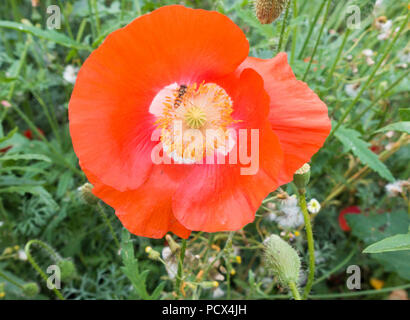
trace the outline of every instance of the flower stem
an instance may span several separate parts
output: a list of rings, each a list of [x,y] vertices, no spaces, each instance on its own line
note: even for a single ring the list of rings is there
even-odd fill
[[[306,69],[302,80],[305,81],[307,76],[308,75],[315,56],[316,54],[317,49],[319,45],[322,34],[327,21],[331,0],[328,0],[323,20],[319,33],[313,52],[311,55],[308,66]]]
[[[339,48],[338,52],[331,68],[328,74],[325,84],[325,86],[328,86],[332,80],[333,74],[335,70],[341,56],[344,48],[346,44],[348,38],[351,32],[351,29],[348,28],[345,33],[341,46]]]
[[[289,287],[291,290],[293,296],[295,300],[301,300],[301,297],[297,287],[294,281],[290,281],[289,283]]]
[[[121,248],[121,246],[116,234],[115,233],[111,223],[106,214],[103,208],[99,202],[97,206],[98,211],[103,219],[109,230],[118,248]]]
[[[8,276],[0,269],[0,278],[2,278],[19,288],[22,289],[23,289],[23,286],[17,282],[12,279]]]
[[[288,17],[290,4],[291,0],[290,2],[289,0],[286,6],[286,9],[282,24],[281,30],[279,43],[278,46],[277,52],[278,54],[281,50],[281,46],[282,47],[285,30]]]
[[[183,274],[183,264],[185,256],[186,246],[186,239],[183,239],[182,242],[179,259],[178,266],[178,268],[176,280],[176,290],[180,292],[181,281]]]
[[[309,273],[307,283],[304,291],[303,298],[306,299],[310,292],[314,280],[315,266],[314,245],[314,241],[311,222],[309,214],[307,210],[305,191],[301,189],[298,196],[299,198],[299,204],[303,214],[304,219],[308,245],[309,257]]]
[[[351,123],[354,123],[363,117],[366,112],[367,112],[374,106],[382,99],[388,95],[394,87],[398,85],[403,79],[407,77],[410,71],[410,70],[407,70],[393,83],[386,89],[365,108],[351,120]]]
[[[293,28],[292,40],[291,53],[291,61],[290,63],[293,67],[295,57],[296,45],[298,29],[298,27],[296,24]],[[293,17],[294,21],[296,19],[298,15],[298,11],[297,0],[293,0]]]
[[[62,258],[48,245],[40,240],[34,239],[28,242],[25,247],[25,251],[28,260],[33,267],[43,279],[46,283],[48,282],[48,278],[47,276],[41,269],[32,256],[30,252],[30,248],[32,244],[36,244],[40,246],[47,251],[48,254],[56,261],[57,261]],[[61,300],[65,300],[64,298],[58,289],[57,289],[54,285],[52,290],[53,290],[57,297]]]
[[[311,23],[309,29],[308,34],[305,39],[301,50],[300,51],[298,57],[298,59],[301,59],[303,56],[303,54],[307,45],[309,42],[314,28],[318,20],[323,8],[326,3],[324,0],[316,13],[316,14],[313,21]]]

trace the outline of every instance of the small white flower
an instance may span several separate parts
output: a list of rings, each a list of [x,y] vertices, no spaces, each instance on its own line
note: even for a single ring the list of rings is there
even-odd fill
[[[386,137],[391,138],[394,136],[395,132],[393,131],[389,131],[386,133]]]
[[[395,143],[393,142],[389,142],[391,143],[388,143],[385,147],[386,150],[390,150],[394,147]]]
[[[170,247],[167,246],[163,248],[162,253],[162,257],[166,263],[166,270],[170,278],[170,279],[174,279],[176,277],[178,269],[178,265],[177,260],[175,256],[172,252],[170,248]]]
[[[10,102],[6,101],[8,100],[3,100],[1,102],[2,106],[4,106],[6,108],[12,107],[11,106]]]
[[[315,199],[311,199],[309,202],[307,207],[309,212],[312,214],[316,214],[320,211],[321,207],[320,203]]]
[[[392,30],[392,25],[393,25],[391,20],[387,20],[386,22],[376,22],[376,26],[380,31],[378,38],[380,40],[385,40],[389,38],[391,34]]]
[[[218,299],[224,296],[225,294],[225,293],[222,289],[218,287],[219,288],[216,288],[213,292],[213,297],[214,299]]]
[[[366,58],[366,62],[368,65],[372,65],[376,63],[375,62],[372,58],[372,57],[374,54],[373,50],[369,49],[366,49],[362,51],[362,53]]]
[[[358,93],[358,91],[360,87],[358,84],[347,84],[345,87],[345,91],[348,96],[352,97],[356,97]]]
[[[372,57],[374,54],[373,50],[369,49],[366,49],[362,51],[362,54],[366,56],[367,57]]]
[[[18,252],[18,258],[23,261],[26,261],[27,260],[27,256],[24,250],[22,249],[21,248]]]
[[[63,75],[64,80],[72,84],[74,84],[76,80],[78,71],[79,71],[79,68],[72,65],[67,65],[64,70]]]
[[[281,228],[287,229],[296,228],[304,223],[303,215],[298,205],[298,201],[295,195],[293,195],[281,201],[280,209],[280,213],[276,214],[275,215],[274,219],[278,224]]]
[[[397,64],[396,67],[402,69],[407,69],[408,68],[408,64],[406,63],[399,63],[401,64]]]
[[[371,66],[375,64],[375,61],[371,58],[370,57],[366,57],[366,61],[367,65]]]
[[[376,0],[375,4],[375,8],[380,8],[383,4],[383,0]]]
[[[4,222],[2,221],[0,221],[0,226],[1,228],[4,224]]]
[[[385,187],[386,192],[389,197],[393,197],[397,196],[403,192],[403,188],[405,187],[409,187],[410,186],[410,182],[408,181],[403,180],[399,180],[392,183],[387,184]]]

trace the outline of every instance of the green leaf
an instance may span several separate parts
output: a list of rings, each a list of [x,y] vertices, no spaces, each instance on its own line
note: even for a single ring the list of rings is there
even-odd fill
[[[338,131],[334,134],[345,147],[347,149],[352,151],[354,155],[356,155],[362,163],[368,166],[373,170],[377,172],[380,176],[391,182],[394,181],[394,177],[384,163],[380,161],[376,154],[369,150],[369,143],[361,139],[359,132],[341,126]]]
[[[386,126],[376,131],[376,132],[393,131],[399,131],[404,132],[408,134],[410,134],[410,121],[402,121],[400,122],[394,123]]]
[[[345,216],[348,223],[352,230],[352,234],[364,242],[368,246],[385,238],[394,236],[398,234],[404,234],[408,232],[410,218],[405,210],[391,212],[389,213],[374,214],[372,215],[366,216],[362,214]],[[397,272],[398,275],[404,279],[410,280],[410,250],[401,250],[401,251],[373,253],[370,254],[370,257],[383,265],[386,271],[390,271]]]
[[[8,140],[12,138],[15,133],[16,133],[18,129],[16,126],[14,129],[9,132],[6,136],[0,138],[0,143],[1,143]]]
[[[151,298],[146,288],[146,278],[148,274],[149,270],[145,270],[144,272],[140,273],[138,260],[135,258],[133,245],[131,241],[129,232],[124,229],[122,234],[121,253],[124,266],[121,269],[125,275],[129,278],[137,293],[142,299],[147,300]]]
[[[367,247],[363,252],[364,253],[375,253],[388,252],[404,250],[410,250],[410,234],[399,234],[394,236],[386,238]]]
[[[11,155],[6,155],[2,157],[0,157],[0,161],[15,160],[41,160],[47,162],[51,162],[50,158],[40,154],[13,154]]]
[[[410,121],[410,108],[400,108],[399,111],[399,116],[401,121]]]
[[[81,50],[81,49],[91,51],[90,47],[77,42],[73,40],[65,35],[54,30],[44,30],[36,27],[23,24],[11,21],[0,21],[0,28],[7,28],[28,33],[37,37],[45,39],[56,43],[66,47],[73,48]]]
[[[39,186],[31,186],[23,185],[21,186],[12,186],[8,187],[0,188],[0,194],[3,193],[12,193],[25,194],[27,193],[32,194],[38,196],[43,203],[48,206],[49,206],[54,209],[57,209],[58,207],[57,203],[53,200],[53,198],[48,191],[46,191],[43,187]]]

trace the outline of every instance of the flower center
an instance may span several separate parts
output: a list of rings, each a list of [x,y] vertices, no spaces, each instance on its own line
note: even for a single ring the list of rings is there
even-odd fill
[[[173,86],[173,90],[169,86],[162,90],[168,90],[168,95],[158,94],[162,104],[161,112],[157,116],[157,120],[155,124],[161,129],[161,141],[165,152],[178,163],[195,163],[216,152],[227,154],[232,148],[232,139],[229,134],[229,125],[235,122],[231,116],[233,111],[232,107],[233,103],[231,99],[224,89],[214,83],[202,83],[198,85],[195,83],[190,85]]]
[[[193,106],[187,110],[184,116],[185,120],[185,122],[190,128],[194,129],[198,129],[202,127],[206,121],[206,114],[203,110],[203,109],[199,107]]]

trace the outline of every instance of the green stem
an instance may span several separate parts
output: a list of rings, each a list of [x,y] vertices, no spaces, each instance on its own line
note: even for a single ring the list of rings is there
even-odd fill
[[[322,294],[308,296],[311,298],[316,299],[339,298],[344,297],[349,297],[365,295],[370,295],[383,293],[395,291],[395,290],[406,289],[410,288],[410,284],[405,284],[407,285],[403,285],[394,287],[383,288],[378,290],[368,290],[353,292],[342,293],[328,294]]]
[[[97,207],[98,211],[103,219],[111,234],[118,248],[121,248],[121,246],[116,234],[115,233],[111,223],[107,216],[107,215],[104,210],[104,209],[100,203],[98,203]]]
[[[27,55],[28,49],[31,43],[31,38],[27,36],[23,50],[18,63],[17,69],[13,77],[16,78],[19,76],[25,63]],[[7,96],[7,100],[11,100],[13,96],[16,84],[15,80],[11,85]]]
[[[66,13],[66,11],[67,11],[63,5],[61,0],[58,0],[60,8],[62,9],[64,19],[64,23],[67,30],[68,34],[71,39],[74,39],[72,31],[70,25],[69,19]]]
[[[347,29],[347,31],[346,31],[341,45],[339,49],[335,59],[329,73],[325,83],[325,86],[328,86],[333,76],[333,74],[338,63],[344,48],[346,44],[348,38],[351,32],[351,29]]]
[[[309,273],[303,296],[304,299],[306,299],[310,292],[314,280],[315,266],[314,245],[314,241],[311,222],[310,216],[307,209],[306,198],[304,190],[300,190],[298,195],[299,199],[299,204],[303,214],[304,219],[308,245],[309,257]]]
[[[307,68],[303,77],[303,80],[304,82],[309,72],[315,56],[323,31],[326,24],[327,19],[330,6],[331,2],[331,0],[328,0],[323,20],[315,46],[312,54]]]
[[[278,46],[277,52],[278,54],[281,50],[282,45],[285,31],[287,21],[288,17],[290,4],[291,0],[287,2],[286,9],[284,17],[282,24],[281,30],[279,43]]]
[[[382,64],[394,46],[395,43],[404,29],[407,25],[407,23],[409,12],[406,17],[403,21],[403,23],[388,47],[384,53],[382,57],[378,62],[370,75],[365,83],[360,90],[355,98],[352,102],[347,108],[345,112],[338,122],[335,128],[332,130],[327,139],[327,141],[331,141],[330,140],[356,105],[363,93],[367,88],[373,79]]]
[[[318,20],[320,15],[323,8],[326,3],[326,1],[323,1],[316,14],[313,21],[311,22],[308,33],[307,37],[306,37],[302,47],[301,51],[299,52],[298,59],[301,59],[308,43],[312,34],[314,28]],[[306,0],[305,4],[307,2]]]
[[[313,285],[315,285],[328,278],[329,276],[337,271],[349,262],[350,260],[354,255],[357,249],[358,248],[354,247],[347,257],[340,263],[331,270],[315,281],[314,280]]]
[[[205,279],[209,272],[216,262],[220,260],[225,253],[225,252],[231,248],[232,248],[232,243],[234,236],[235,232],[233,231],[234,232],[230,232],[227,238],[224,249],[220,250],[214,259],[212,259],[211,263],[208,264],[206,269],[204,271],[202,278]],[[200,297],[201,289],[200,287],[198,294]]]
[[[293,65],[294,63],[295,53],[296,49],[297,37],[298,27],[296,24],[293,28],[292,41],[291,51],[291,55],[290,64]],[[293,18],[294,20],[297,18],[298,14],[297,0],[293,0]]]
[[[178,268],[176,280],[176,289],[178,293],[180,292],[181,280],[183,276],[183,264],[185,256],[186,246],[186,239],[183,239],[182,242],[179,259],[178,264]]]
[[[97,2],[96,0],[92,0],[93,11],[95,19],[95,22],[97,34],[98,37],[100,34],[100,21],[98,7]]]
[[[289,287],[291,290],[293,296],[295,300],[301,300],[301,297],[297,287],[294,281],[290,281],[289,283]]]
[[[8,276],[0,269],[0,277],[4,279],[17,287],[21,289],[23,289],[23,286],[17,282],[12,279]]]
[[[353,118],[351,122],[353,123],[362,118],[362,116],[366,113],[375,105],[382,99],[389,94],[392,89],[397,85],[409,74],[410,70],[407,70],[393,83],[385,90],[370,104],[357,115]]]
[[[32,244],[36,244],[42,247],[56,262],[62,258],[48,245],[40,240],[36,239],[33,239],[28,242],[25,247],[25,251],[28,260],[33,267],[43,279],[46,283],[48,282],[48,278],[47,276],[41,269],[32,256],[30,252],[30,248]],[[61,300],[65,300],[64,298],[58,289],[57,289],[54,285],[52,290],[53,290],[57,297]]]

